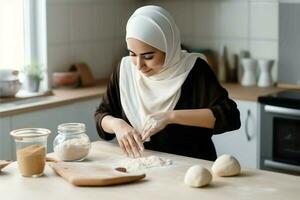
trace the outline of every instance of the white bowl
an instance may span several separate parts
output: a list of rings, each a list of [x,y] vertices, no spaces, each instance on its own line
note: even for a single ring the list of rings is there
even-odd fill
[[[16,70],[8,69],[0,69],[0,81],[15,80],[19,79],[18,78],[18,73],[20,73]]]
[[[0,97],[14,97],[15,95],[19,90],[21,86],[21,82],[20,84],[19,80],[0,80]]]

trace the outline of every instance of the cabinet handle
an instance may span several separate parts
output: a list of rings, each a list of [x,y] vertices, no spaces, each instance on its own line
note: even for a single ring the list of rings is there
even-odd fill
[[[251,137],[248,131],[248,122],[250,118],[251,112],[249,108],[247,111],[247,115],[245,121],[245,132],[247,140],[247,141],[251,141]]]

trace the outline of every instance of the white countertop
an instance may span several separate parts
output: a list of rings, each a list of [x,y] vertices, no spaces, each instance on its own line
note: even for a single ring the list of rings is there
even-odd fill
[[[171,200],[182,199],[199,199],[203,200],[208,199],[254,199],[254,200],[299,199],[300,195],[300,177],[289,175],[253,169],[242,169],[241,176],[224,178],[214,176],[212,182],[209,186],[202,188],[191,188],[183,184],[184,174],[189,167],[195,164],[201,164],[210,169],[212,162],[180,156],[151,151],[146,151],[144,156],[155,155],[172,159],[173,165],[157,168],[152,168],[145,170],[146,178],[139,182],[123,185],[104,187],[77,187],[72,185],[57,175],[47,165],[44,177],[36,178],[25,178],[20,175],[17,168],[17,163],[13,163],[4,169],[0,176],[0,193],[1,199],[13,200],[28,199],[59,200],[57,199],[77,200],[90,199],[88,200],[115,199],[135,199],[140,200],[149,199],[153,200],[158,199],[167,199]],[[97,162],[114,166],[116,163],[125,158],[122,154],[120,149],[113,143],[99,141],[94,143],[88,158],[85,162]]]

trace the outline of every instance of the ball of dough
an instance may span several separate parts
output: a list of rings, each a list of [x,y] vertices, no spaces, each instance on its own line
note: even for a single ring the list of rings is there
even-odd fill
[[[239,163],[237,159],[231,155],[229,155],[225,154],[217,158],[212,167],[212,172],[217,175],[220,176],[234,176],[239,174],[241,170],[240,164]]]
[[[187,185],[191,187],[201,187],[206,185],[210,183],[212,179],[212,176],[209,170],[208,170],[204,167],[200,165],[194,165],[188,169],[185,175],[184,182]]]

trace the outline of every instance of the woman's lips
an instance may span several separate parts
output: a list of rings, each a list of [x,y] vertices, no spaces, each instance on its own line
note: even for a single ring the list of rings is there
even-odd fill
[[[152,70],[151,69],[147,70],[141,71],[142,73],[146,74],[150,72]]]

